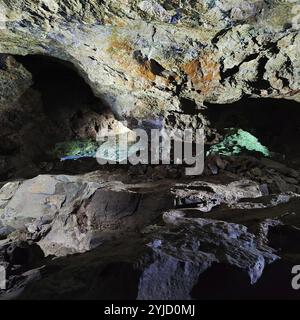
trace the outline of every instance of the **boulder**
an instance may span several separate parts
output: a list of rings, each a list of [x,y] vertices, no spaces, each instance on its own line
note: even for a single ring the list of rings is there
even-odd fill
[[[154,183],[146,185],[126,185],[117,181],[109,183],[105,181],[100,181],[96,173],[80,176],[72,176],[60,175],[56,176],[46,175],[41,175],[35,178],[21,182],[7,183],[0,191],[0,196],[3,200],[0,216],[0,220],[7,230],[12,228],[26,231],[34,240],[40,240],[39,244],[46,254],[62,254],[86,251],[102,243],[105,238],[105,232],[121,232],[140,229],[149,224],[160,215],[162,210],[169,208],[173,202],[173,198],[167,188]]]

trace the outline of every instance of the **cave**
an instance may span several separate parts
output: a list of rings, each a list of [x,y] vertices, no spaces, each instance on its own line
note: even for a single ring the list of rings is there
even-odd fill
[[[18,139],[8,141],[1,146],[2,155],[10,168],[2,173],[2,181],[13,177],[20,178],[30,178],[39,173],[82,173],[100,169],[92,156],[85,154],[78,156],[68,156],[68,150],[58,150],[62,153],[56,152],[57,146],[74,145],[82,144],[83,149],[87,143],[96,143],[97,133],[104,127],[112,128],[115,120],[115,116],[105,101],[97,97],[73,64],[67,61],[43,55],[16,55],[12,58],[30,73],[32,83],[24,93],[19,102],[25,106],[11,108],[2,118],[4,128],[9,127],[8,132],[4,131],[3,136],[7,136],[10,131],[14,137],[19,130]],[[230,104],[217,104],[205,103],[205,109],[197,109],[197,105],[193,100],[182,98],[180,104],[183,114],[196,116],[200,113],[209,123],[208,127],[214,134],[207,134],[208,146],[225,136],[227,128],[239,128],[257,137],[259,141],[286,162],[294,166],[299,164],[299,152],[297,146],[297,142],[299,138],[299,112],[298,103],[291,100],[263,98],[246,98]],[[146,119],[142,120],[130,119],[134,125],[144,129],[148,128],[149,123],[161,122],[162,116],[157,119],[149,121]],[[150,166],[142,166],[141,170],[146,172],[154,168]],[[5,70],[5,59],[8,55],[2,55],[2,65]],[[4,122],[13,119],[9,126]],[[175,115],[170,115],[169,119],[176,119]],[[24,112],[19,111],[23,108]]]
[[[205,119],[207,131],[205,169],[201,178],[184,176],[181,165],[172,165],[100,166],[93,157],[86,154],[79,157],[54,153],[56,146],[71,142],[95,141],[99,130],[106,126],[113,127],[115,118],[108,105],[96,96],[72,63],[44,55],[11,56],[5,55],[2,60],[2,70],[13,66],[21,69],[29,82],[20,97],[1,113],[2,135],[12,139],[1,144],[1,155],[6,161],[2,168],[1,181],[5,192],[6,182],[18,179],[32,179],[33,186],[25,187],[24,191],[39,189],[43,179],[52,179],[51,175],[62,177],[65,185],[56,187],[55,198],[65,197],[65,192],[71,197],[73,191],[66,191],[73,184],[78,203],[72,211],[80,234],[92,232],[92,236],[87,245],[87,260],[98,254],[108,260],[108,265],[98,266],[103,269],[101,290],[86,287],[82,293],[72,292],[77,279],[69,279],[72,285],[67,297],[78,299],[83,296],[107,299],[117,297],[124,298],[124,288],[130,288],[130,299],[155,296],[149,287],[148,280],[156,276],[156,271],[149,271],[148,278],[143,279],[143,263],[137,267],[119,260],[120,252],[111,260],[106,256],[110,249],[106,242],[112,240],[118,251],[123,252],[123,232],[135,233],[154,222],[162,228],[165,220],[157,213],[168,209],[175,222],[179,211],[186,219],[215,219],[216,225],[211,228],[218,230],[218,223],[223,220],[229,223],[241,223],[254,232],[266,219],[274,216],[273,210],[269,213],[260,210],[274,206],[277,200],[279,207],[287,203],[285,199],[300,191],[298,184],[298,170],[300,163],[298,143],[300,137],[299,108],[298,103],[291,100],[264,98],[245,98],[230,104],[207,104],[199,109],[194,101],[184,98],[180,100],[181,114]],[[265,278],[254,285],[249,284],[249,276],[256,277],[255,270],[250,269],[249,275],[235,266],[213,262],[211,267],[195,278],[188,292],[192,298],[203,300],[242,297],[246,299],[269,296],[271,285],[269,275],[281,273],[286,275],[292,263],[286,261],[268,266]],[[34,262],[25,262],[32,268],[45,262],[44,252],[55,256],[62,254],[56,248],[57,244],[50,241],[50,245],[32,246],[21,244],[4,249],[26,261],[31,261],[31,256],[39,255]],[[285,255],[289,254],[289,248],[293,246],[293,238],[298,236],[297,231],[287,228],[288,235],[280,236],[275,224],[266,235],[270,244]],[[241,141],[234,141],[233,145],[225,145],[220,149],[215,148],[227,138],[233,130],[240,130],[250,136],[250,148],[257,143],[267,150],[267,155],[257,149],[251,150],[243,147],[236,153],[232,152]],[[108,190],[100,188],[89,198],[89,193],[77,178],[87,174],[93,177],[90,183],[98,183],[99,179],[117,179],[117,183],[129,184],[124,190],[116,186]],[[207,239],[200,228],[194,236],[200,238],[203,252],[214,250],[214,241]],[[131,260],[140,259],[139,254],[144,254],[136,234],[131,241],[139,242],[133,244],[134,252],[129,248],[127,253]],[[229,228],[220,232],[221,243],[235,239],[240,231]],[[281,283],[270,296],[294,297],[293,293]],[[48,236],[37,228],[31,235],[37,244]],[[159,120],[136,121],[141,127],[148,129],[164,117],[160,116]],[[115,278],[120,272],[114,269],[126,265],[125,277]],[[8,234],[17,227],[12,223],[5,230]],[[298,206],[292,201],[286,208],[292,210]],[[183,297],[183,292],[174,287],[177,297]],[[168,262],[168,268],[182,268],[180,261],[177,267]],[[193,235],[187,245],[195,246]],[[102,286],[111,288],[103,294]],[[177,121],[176,115],[172,114],[169,119]],[[250,236],[246,233],[241,235],[241,240]],[[242,198],[231,203],[231,197]],[[141,278],[144,283],[142,287],[137,286]],[[249,200],[254,211],[249,213]],[[185,281],[181,276],[174,283]],[[35,296],[36,291],[23,294]],[[143,220],[138,216],[140,211],[144,214]],[[179,185],[188,182],[188,188]],[[165,241],[170,241],[169,236],[167,232]],[[48,197],[40,203],[51,201]],[[99,247],[101,252],[92,252]],[[284,247],[280,243],[284,236]],[[123,218],[128,220],[123,226]],[[252,248],[254,256],[257,248]],[[228,192],[233,194],[226,199]],[[53,262],[49,261],[49,269]],[[57,204],[55,200],[54,213]],[[134,284],[129,283],[133,278]]]
[[[98,112],[100,115],[104,110],[104,104],[100,99],[95,97],[90,87],[76,69],[72,63],[58,59],[41,55],[28,55],[26,56],[14,56],[16,60],[22,64],[33,76],[33,84],[32,88],[36,90],[40,93],[43,112],[47,118],[55,127],[53,131],[57,134],[57,139],[62,139],[75,138],[80,136],[80,132],[77,132],[74,124],[78,119],[83,118],[85,113]],[[86,128],[86,135],[90,134]]]
[[[295,101],[283,99],[257,98],[245,98],[237,102],[224,105],[207,103],[205,113],[213,128],[216,128],[218,133],[225,134],[227,128],[240,128],[256,136],[261,143],[266,146],[275,153],[282,156],[284,161],[295,165],[299,165],[299,152],[298,143],[300,136],[300,115],[299,104]]]
[[[42,55],[13,56],[13,58],[32,74],[32,84],[23,94],[18,105],[12,107],[2,114],[3,137],[11,135],[14,141],[9,137],[5,144],[1,146],[1,155],[6,158],[7,165],[11,168],[2,174],[2,181],[11,177],[24,178],[32,177],[38,173],[48,172],[53,170],[59,172],[68,171],[69,162],[65,164],[60,163],[58,155],[54,151],[57,144],[71,141],[95,141],[97,133],[108,121],[115,118],[105,103],[100,99],[96,97],[90,87],[72,64],[62,60]],[[69,169],[83,171],[91,169],[87,158],[87,169],[78,169],[84,166],[76,163],[77,169]]]
[[[295,1],[194,0],[176,1],[60,1],[56,0],[24,1],[0,0],[0,300],[74,300],[78,301],[83,300],[105,300],[105,304],[95,303],[97,314],[123,310],[127,316],[135,317],[134,307],[124,307],[123,300],[133,301],[145,316],[150,301],[154,301],[156,316],[172,308],[172,316],[196,312],[195,316],[203,315],[199,301],[226,300],[221,308],[207,303],[209,315],[219,312],[224,317],[224,306],[230,308],[229,316],[237,312],[228,300],[300,300],[300,61],[299,4]],[[154,129],[159,133],[156,141],[148,140]],[[127,162],[133,154],[136,160],[148,155],[145,161]],[[160,143],[166,138],[174,143],[169,148]],[[145,140],[138,136],[136,129],[142,129]],[[186,130],[192,133],[188,137],[180,135]],[[164,154],[174,158],[164,162]],[[153,149],[158,158],[151,158]],[[256,313],[258,308],[246,308]],[[191,153],[184,159],[186,149]]]

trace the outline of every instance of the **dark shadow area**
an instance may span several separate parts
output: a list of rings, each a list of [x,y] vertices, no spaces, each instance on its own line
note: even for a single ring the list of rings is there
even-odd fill
[[[141,272],[133,268],[132,264],[124,262],[116,262],[107,266],[98,276],[95,280],[94,285],[90,289],[87,295],[83,295],[83,299],[111,300],[135,300],[137,299],[139,283]]]
[[[49,120],[55,127],[55,132],[60,140],[68,138],[76,138],[76,136],[80,136],[80,132],[76,131],[76,124],[85,116],[87,112],[92,113],[92,112],[99,113],[107,111],[104,104],[101,100],[95,97],[90,87],[78,73],[73,65],[69,62],[64,61],[51,57],[36,55],[29,55],[27,56],[15,56],[16,60],[20,62],[33,76],[34,83],[33,88],[40,92],[42,100],[43,111]]]
[[[249,276],[244,272],[233,267],[223,264],[214,265],[207,271],[200,275],[198,283],[193,289],[191,293],[192,298],[199,300],[250,300],[254,299],[267,300],[271,299],[282,300],[287,300],[300,299],[300,292],[293,289],[291,284],[293,276],[291,272],[294,263],[279,260],[270,265],[266,266],[262,276],[255,284],[251,285]]]
[[[247,274],[238,269],[225,264],[215,264],[205,272],[199,276],[198,284],[192,289],[191,295],[193,299],[202,300],[211,300],[230,299],[243,298],[246,292],[248,292],[251,286],[250,284],[250,280]]]
[[[68,141],[89,139],[94,140],[101,125],[108,119],[113,117],[108,108],[100,99],[96,97],[89,86],[76,70],[72,64],[55,58],[39,55],[29,55],[27,56],[13,56],[15,60],[20,63],[32,74],[33,84],[12,106],[1,112],[0,123],[1,129],[0,137],[1,141],[0,152],[0,180],[4,181],[14,178],[29,178],[41,173],[50,172],[60,159],[51,153],[57,143]],[[89,161],[87,171],[92,166]],[[96,161],[93,161],[93,169],[96,165]]]
[[[300,150],[298,146],[300,135],[300,104],[291,100],[277,99],[251,99],[243,99],[235,103],[226,105],[211,104],[207,104],[207,109],[205,112],[213,127],[223,134],[225,128],[240,128],[251,133],[258,138],[261,143],[269,148],[272,152],[279,153],[285,156],[287,161],[292,160],[300,161]]]
[[[76,254],[58,258],[50,261],[45,261],[45,267],[42,271],[42,278],[29,284],[19,298],[21,300],[49,300],[133,300],[137,299],[139,288],[139,283],[142,271],[136,262],[145,251],[145,249],[142,244],[137,242],[139,236],[131,233],[131,237],[125,239],[113,240],[106,242],[97,248],[88,252],[80,254]]]
[[[299,247],[300,239],[300,229],[294,226],[286,225],[279,225],[271,228],[270,227],[268,239],[269,237],[269,245],[273,248],[280,251],[286,253],[284,254],[296,255],[300,255],[300,245]]]

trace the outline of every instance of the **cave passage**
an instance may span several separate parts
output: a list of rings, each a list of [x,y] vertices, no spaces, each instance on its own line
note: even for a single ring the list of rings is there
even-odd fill
[[[21,96],[17,102],[6,111],[1,113],[1,142],[0,154],[6,165],[0,171],[1,180],[17,177],[31,177],[41,172],[41,168],[44,164],[59,161],[58,157],[54,154],[56,145],[62,142],[71,141],[95,141],[98,132],[107,120],[114,117],[102,100],[96,97],[89,86],[79,74],[71,63],[43,55],[34,55],[20,56],[16,55],[12,57],[24,66],[32,75],[33,85]]]
[[[92,136],[91,132],[88,132],[88,128],[78,128],[80,119],[84,118],[87,114],[104,112],[104,105],[102,101],[94,95],[90,87],[78,73],[73,65],[69,62],[51,57],[39,55],[29,55],[25,56],[14,56],[33,76],[34,83],[33,88],[38,91],[41,95],[43,111],[50,121],[55,125],[57,135],[64,139],[68,137],[72,138],[80,137],[84,138],[85,134],[81,131],[86,129],[86,136]]]
[[[207,108],[205,113],[211,124],[211,127],[216,128],[219,133],[224,134],[226,128],[240,128],[254,135],[261,143],[269,148],[273,152],[283,155],[286,161],[290,161],[295,163],[300,164],[300,152],[299,148],[300,130],[300,104],[292,100],[276,99],[268,99],[260,98],[254,99],[246,98],[232,104],[206,104]]]
[[[0,155],[6,162],[0,172],[0,177],[2,181],[15,177],[32,177],[40,173],[51,172],[51,166],[59,162],[55,147],[61,143],[70,142],[69,146],[76,154],[78,147],[77,143],[83,143],[84,153],[87,149],[94,153],[93,144],[100,129],[113,123],[115,119],[103,101],[95,96],[90,87],[78,73],[71,63],[47,56],[37,55],[13,56],[19,62],[32,74],[33,84],[19,100],[17,105],[9,110],[6,115],[1,114],[2,139],[3,143],[0,148]],[[252,99],[246,98],[232,104],[206,104],[207,108],[203,113],[210,123],[211,127],[216,129],[219,133],[224,134],[226,128],[240,128],[252,134],[265,146],[273,152],[283,155],[284,160],[300,166],[300,152],[298,146],[300,135],[300,111],[299,104],[291,100],[275,99]],[[90,158],[88,167],[77,170],[82,166],[82,162],[76,163],[76,173],[94,170],[99,168],[95,159]],[[186,108],[185,112],[189,114],[194,109],[195,105],[183,100],[182,101]],[[65,168],[72,165],[69,160],[60,172],[68,172]]]

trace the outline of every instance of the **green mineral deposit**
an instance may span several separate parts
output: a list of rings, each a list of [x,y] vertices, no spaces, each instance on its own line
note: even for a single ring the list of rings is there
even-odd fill
[[[72,140],[74,141],[69,141],[61,142],[56,144],[54,150],[50,153],[53,155],[63,160],[80,158],[85,157],[94,157],[96,154],[97,150],[99,146],[98,142],[90,140]]]
[[[266,156],[270,156],[270,153],[267,147],[263,146],[258,140],[257,138],[250,133],[241,129],[230,128],[223,141],[217,144],[212,146],[208,152],[208,154],[217,154],[229,156],[232,155],[237,155],[245,151],[253,151],[258,152]]]
[[[62,160],[75,160],[81,158],[95,158],[97,155],[106,160],[119,162],[123,161],[133,154],[139,151],[138,146],[137,149],[133,143],[129,143],[125,145],[119,142],[120,137],[116,136],[115,143],[110,143],[111,140],[107,141],[80,140],[68,141],[57,143],[54,148],[50,153],[53,156]]]

